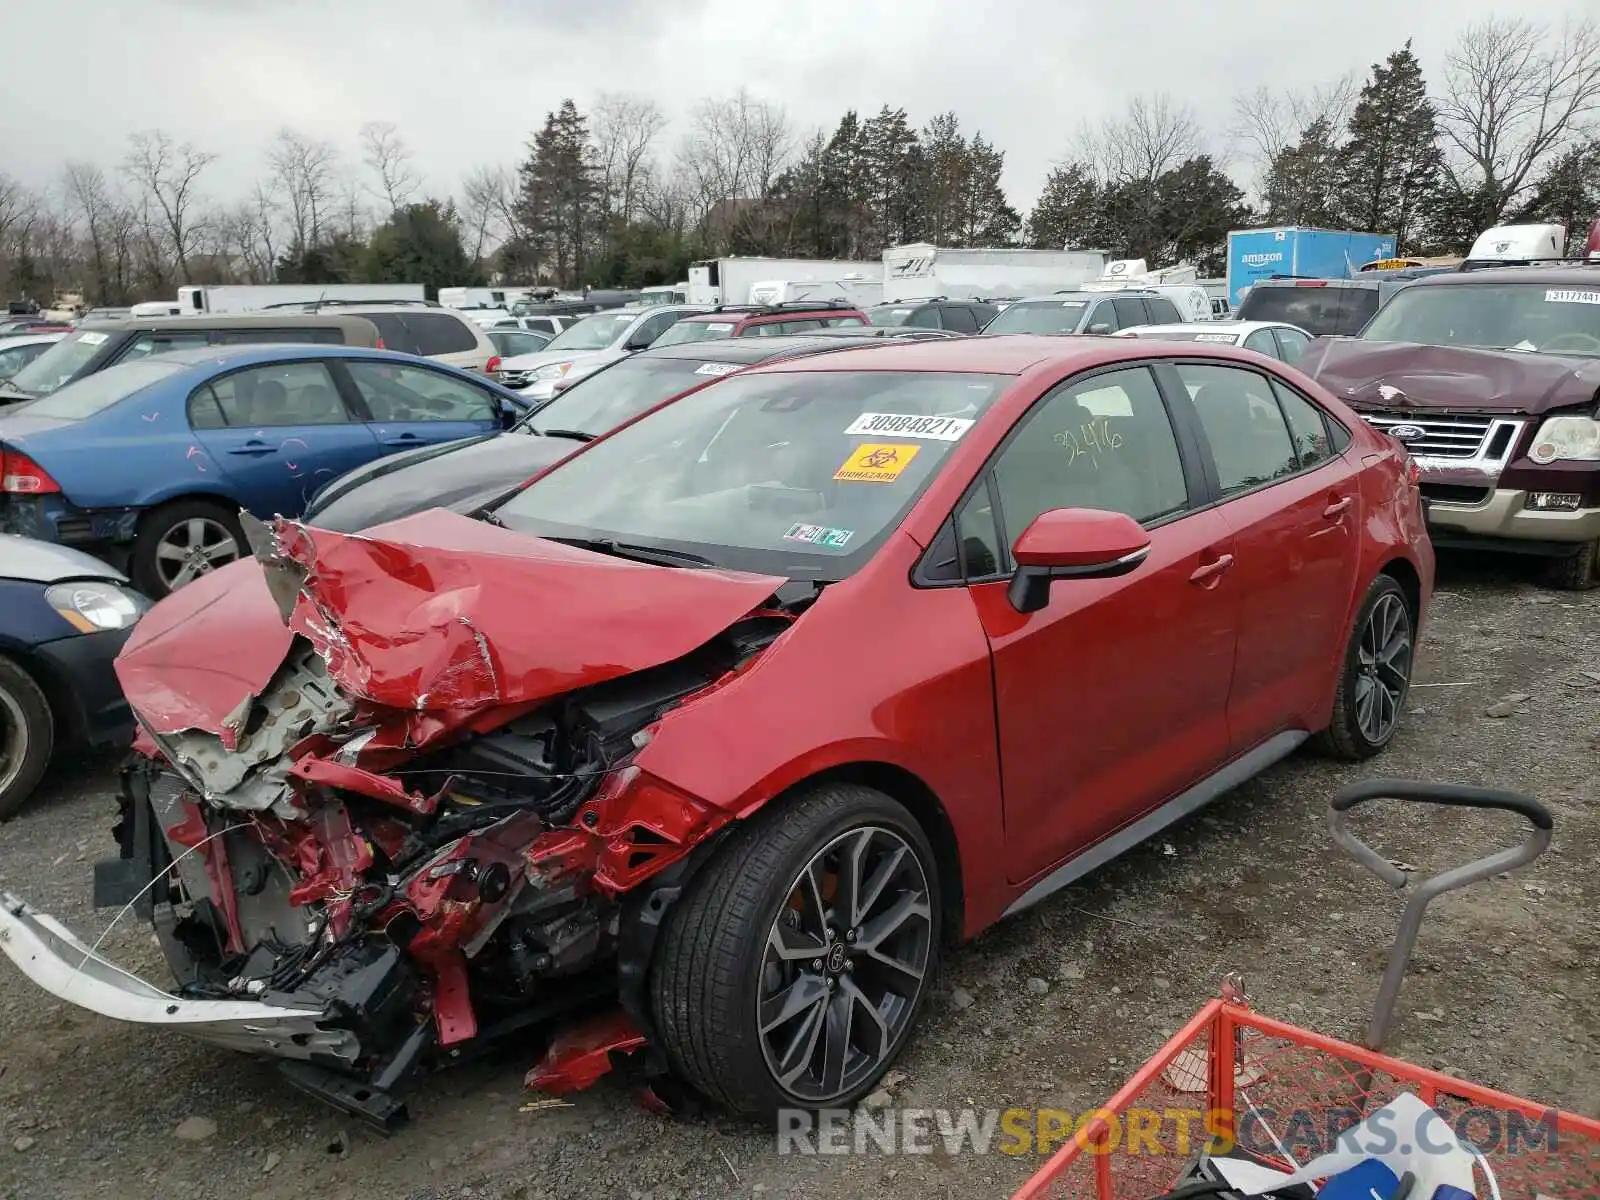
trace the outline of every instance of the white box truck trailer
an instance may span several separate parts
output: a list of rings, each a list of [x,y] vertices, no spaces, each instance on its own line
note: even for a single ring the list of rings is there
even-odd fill
[[[924,242],[891,247],[883,251],[884,302],[895,303],[941,297],[952,299],[1019,298],[1073,289],[1101,275],[1107,256],[1101,251],[1006,249],[945,249]]]
[[[421,303],[427,298],[423,284],[272,284],[268,285],[186,285],[179,288],[176,302],[181,315],[255,312],[274,307],[330,301],[380,303],[403,302]]]

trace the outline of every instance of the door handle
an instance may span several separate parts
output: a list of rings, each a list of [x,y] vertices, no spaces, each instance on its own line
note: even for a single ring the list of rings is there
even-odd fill
[[[405,433],[392,438],[384,439],[383,444],[390,446],[404,446],[421,444],[424,440],[414,433]]]
[[[1351,508],[1353,501],[1351,497],[1345,496],[1328,504],[1324,509],[1322,514],[1325,518],[1332,519],[1337,518]]]
[[[1205,584],[1215,579],[1232,567],[1235,558],[1230,554],[1223,554],[1214,560],[1199,567],[1190,574],[1190,581],[1197,584]]]
[[[264,455],[276,453],[277,448],[258,441],[251,441],[240,446],[229,448],[228,453],[236,455]]]

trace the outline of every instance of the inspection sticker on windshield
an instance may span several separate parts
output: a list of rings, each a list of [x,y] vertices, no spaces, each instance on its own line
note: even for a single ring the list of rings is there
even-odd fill
[[[796,523],[791,526],[783,536],[784,540],[803,542],[829,548],[843,548],[853,536],[854,531],[801,523]]]
[[[833,478],[840,481],[885,483],[895,481],[919,451],[920,447],[913,445],[869,443],[859,446],[836,472]]]
[[[1561,303],[1600,304],[1600,291],[1575,290],[1571,289],[1552,289],[1545,292],[1544,300],[1548,303]]]
[[[707,362],[696,368],[694,375],[722,376],[740,369],[740,365],[736,364],[717,362]]]
[[[730,333],[734,328],[734,323],[707,323],[705,327],[708,331],[719,333]]]
[[[930,440],[957,441],[976,423],[969,419],[901,414],[867,412],[860,415],[844,432],[848,435],[886,435]]]
[[[80,335],[79,339],[80,343],[93,346],[101,345],[108,340],[108,335],[100,332],[85,332]]]

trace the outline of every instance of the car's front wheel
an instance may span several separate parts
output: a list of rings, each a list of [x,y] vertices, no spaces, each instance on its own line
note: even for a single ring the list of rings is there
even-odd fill
[[[905,808],[882,792],[851,784],[826,784],[757,813],[722,845],[670,916],[652,968],[652,1016],[673,1069],[700,1093],[734,1113],[771,1120],[779,1109],[847,1106],[874,1089],[903,1047],[933,981],[942,929],[937,864],[921,827]]]

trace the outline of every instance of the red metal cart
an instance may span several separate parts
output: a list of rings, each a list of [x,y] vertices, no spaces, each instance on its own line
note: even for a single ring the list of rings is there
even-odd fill
[[[1560,1111],[1398,1060],[1380,1052],[1426,907],[1438,895],[1529,863],[1548,847],[1554,827],[1549,811],[1529,797],[1494,790],[1376,779],[1343,790],[1329,802],[1329,825],[1336,842],[1396,890],[1406,886],[1410,876],[1348,832],[1345,816],[1352,807],[1378,798],[1510,811],[1526,816],[1534,830],[1525,843],[1422,881],[1406,906],[1377,997],[1365,1048],[1254,1013],[1233,979],[1104,1105],[1078,1122],[1071,1136],[1012,1199],[1150,1200],[1169,1192],[1204,1150],[1235,1150],[1266,1164],[1290,1171],[1329,1147],[1332,1137],[1407,1090],[1438,1111],[1458,1137],[1476,1147],[1478,1200],[1600,1200],[1600,1121]]]

